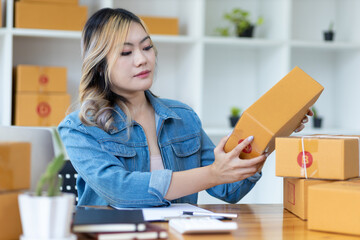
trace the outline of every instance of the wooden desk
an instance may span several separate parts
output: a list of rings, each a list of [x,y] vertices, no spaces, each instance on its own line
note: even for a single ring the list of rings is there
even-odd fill
[[[240,216],[236,219],[239,228],[231,234],[180,235],[173,232],[173,230],[169,229],[169,240],[233,240],[237,239],[274,240],[289,240],[316,240],[320,239],[333,240],[345,240],[360,239],[360,236],[345,235],[314,231],[307,230],[307,222],[302,220],[286,210],[284,210],[281,204],[226,204],[222,205],[200,205],[198,206],[214,212],[227,212],[236,213]],[[155,223],[167,228],[168,228],[167,223]]]
[[[178,234],[168,227],[168,223],[163,222],[153,223],[163,227],[169,231],[169,240],[241,240],[245,239],[258,240],[317,240],[321,239],[332,240],[347,240],[360,239],[360,236],[346,235],[315,231],[311,231],[307,229],[307,221],[302,220],[286,210],[284,210],[282,204],[221,204],[219,205],[200,205],[198,206],[214,212],[223,212],[236,213],[239,215],[237,220],[233,220],[238,222],[238,229],[230,234],[212,234],[184,235]],[[78,240],[85,239],[79,236]]]

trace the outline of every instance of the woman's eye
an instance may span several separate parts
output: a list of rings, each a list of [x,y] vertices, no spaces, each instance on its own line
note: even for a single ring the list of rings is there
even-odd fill
[[[128,52],[123,52],[122,51],[121,56],[127,56],[131,54],[131,51],[126,51]]]
[[[144,50],[147,51],[151,49],[152,47],[153,49],[153,45],[150,45],[146,47],[145,46]]]

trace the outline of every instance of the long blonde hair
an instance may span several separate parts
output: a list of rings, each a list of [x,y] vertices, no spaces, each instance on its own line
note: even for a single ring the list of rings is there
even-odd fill
[[[149,33],[144,23],[139,17],[128,11],[120,8],[116,9],[105,8],[98,11],[89,18],[82,33],[82,39],[81,43],[83,63],[82,66],[82,72],[79,90],[80,106],[79,118],[85,125],[96,126],[106,131],[113,129],[113,116],[115,104],[118,103],[126,115],[126,120],[129,127],[131,120],[130,112],[127,106],[128,100],[122,96],[118,95],[111,91],[111,83],[110,72],[122,50],[127,35],[132,22],[140,23],[146,33]]]

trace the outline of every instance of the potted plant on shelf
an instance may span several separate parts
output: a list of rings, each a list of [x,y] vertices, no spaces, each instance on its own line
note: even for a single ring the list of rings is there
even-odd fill
[[[329,27],[327,31],[324,31],[324,40],[327,41],[333,41],[334,39],[334,37],[335,33],[333,29],[334,25],[334,24],[332,21],[329,25]]]
[[[321,128],[322,124],[322,118],[318,116],[318,114],[317,107],[316,109],[313,105],[312,110],[314,114],[313,117],[313,127],[316,128]]]
[[[231,114],[229,118],[230,119],[230,123],[231,127],[235,127],[236,124],[240,117],[241,113],[241,109],[237,107],[236,108],[235,106],[231,108]]]
[[[75,195],[73,194],[60,192],[61,179],[58,178],[59,171],[63,168],[65,161],[65,151],[58,133],[57,130],[54,130],[54,138],[60,153],[49,163],[45,172],[40,178],[37,185],[35,193],[30,192],[26,192],[19,195],[19,205],[23,234],[20,239],[22,240],[45,239],[69,240],[76,239],[76,236],[70,232],[73,211],[75,200]],[[47,185],[47,190],[44,189]]]
[[[234,8],[233,10],[229,12],[224,14],[224,18],[229,21],[235,25],[235,31],[237,36],[242,37],[252,37],[253,35],[254,29],[256,25],[258,26],[262,25],[264,20],[263,17],[259,17],[255,23],[252,23],[249,18],[251,14],[247,11],[240,8]],[[218,28],[217,32],[218,31],[221,35],[221,31],[226,33],[226,31],[223,31],[227,28]]]

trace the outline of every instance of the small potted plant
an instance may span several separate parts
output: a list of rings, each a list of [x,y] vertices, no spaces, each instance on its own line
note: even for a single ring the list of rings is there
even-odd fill
[[[321,128],[322,124],[322,118],[318,116],[318,112],[316,108],[316,107],[313,106],[312,108],[313,114],[314,112],[313,119],[313,127],[316,128]]]
[[[237,36],[242,37],[252,37],[253,35],[254,29],[256,25],[259,26],[263,24],[263,17],[259,17],[256,22],[257,23],[252,23],[249,18],[250,17],[250,13],[240,8],[234,8],[233,10],[229,12],[224,14],[224,19],[228,20],[229,21],[235,25],[235,31]],[[217,31],[221,33],[228,33],[228,32],[224,30],[227,28],[218,28]]]
[[[231,114],[229,118],[230,119],[230,123],[231,127],[235,127],[236,124],[240,117],[241,113],[241,109],[237,107],[236,108],[235,106],[231,108]]]
[[[58,133],[55,129],[54,134],[55,141],[60,152],[48,165],[46,170],[38,182],[35,193],[26,192],[19,195],[19,205],[23,234],[20,240],[35,239],[54,239],[71,240],[76,239],[76,235],[71,234],[70,230],[75,199],[75,195],[73,194],[60,192],[61,179],[58,178],[58,174],[65,164],[65,151]]]
[[[324,40],[327,41],[333,41],[334,39],[334,37],[335,33],[333,29],[334,25],[334,24],[332,21],[329,25],[329,27],[327,31],[324,31]]]

